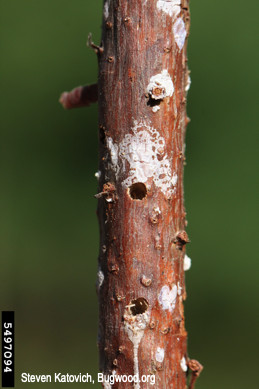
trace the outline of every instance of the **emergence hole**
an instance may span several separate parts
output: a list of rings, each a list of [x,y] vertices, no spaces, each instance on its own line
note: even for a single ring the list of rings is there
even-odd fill
[[[147,105],[151,107],[158,106],[159,106],[162,101],[162,99],[152,99],[151,96],[150,96],[147,102]]]
[[[147,191],[146,186],[142,183],[135,183],[130,186],[129,191],[131,198],[135,200],[142,200],[147,195]]]
[[[144,313],[148,308],[148,304],[149,305],[146,299],[142,297],[139,298],[134,300],[132,300],[130,305],[131,305],[130,309],[133,316]]]

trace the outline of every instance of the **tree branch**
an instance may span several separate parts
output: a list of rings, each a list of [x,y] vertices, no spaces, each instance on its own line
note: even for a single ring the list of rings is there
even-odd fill
[[[90,84],[92,85],[81,86],[74,88],[72,91],[68,92],[63,92],[60,97],[59,101],[65,109],[69,109],[82,107],[86,107],[93,103],[96,103],[98,99],[98,88],[97,84]]]
[[[203,369],[203,367],[197,360],[191,359],[193,360],[189,360],[188,365],[189,368],[192,372],[192,374],[189,385],[189,389],[194,389],[195,385],[197,379],[201,373]]]

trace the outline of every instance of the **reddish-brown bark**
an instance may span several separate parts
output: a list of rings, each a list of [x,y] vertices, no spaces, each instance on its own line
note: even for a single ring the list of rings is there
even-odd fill
[[[185,213],[183,195],[183,174],[186,125],[188,121],[186,114],[186,92],[188,81],[186,42],[189,30],[189,0],[183,0],[180,9],[173,8],[172,14],[166,12],[164,1],[150,0],[105,0],[101,50],[98,54],[99,62],[99,127],[100,149],[98,211],[100,227],[100,244],[98,282],[100,323],[99,334],[100,369],[105,374],[147,375],[154,374],[156,378],[155,389],[186,389],[187,335],[185,328],[183,302],[186,297],[183,263],[188,236],[185,231]],[[116,383],[105,388],[154,388],[151,384]],[[152,76],[165,75],[167,85],[152,82]],[[176,28],[177,20],[181,28]],[[187,34],[185,40],[183,27]]]

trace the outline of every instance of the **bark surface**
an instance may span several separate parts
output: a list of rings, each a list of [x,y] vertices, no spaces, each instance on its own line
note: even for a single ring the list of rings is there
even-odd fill
[[[154,374],[156,381],[154,386],[149,383],[126,383],[104,384],[104,388],[133,388],[186,389],[186,374],[188,362],[183,302],[186,297],[184,267],[185,245],[189,240],[185,230],[185,213],[183,195],[183,174],[186,126],[188,121],[186,114],[186,94],[189,86],[186,47],[189,30],[189,1],[135,0],[105,0],[103,17],[102,50],[98,53],[99,63],[98,97],[99,109],[99,144],[100,148],[98,210],[100,229],[100,245],[98,279],[99,307],[99,338],[100,370],[107,375],[136,375],[140,377]]]

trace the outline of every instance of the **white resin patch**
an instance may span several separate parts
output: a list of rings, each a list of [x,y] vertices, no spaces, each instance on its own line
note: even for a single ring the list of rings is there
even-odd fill
[[[118,162],[118,152],[119,154],[118,145],[116,144],[114,144],[112,138],[108,137],[107,140],[107,145],[110,151],[112,165],[116,168],[117,168]]]
[[[96,176],[97,180],[99,180],[101,176],[101,171],[99,171],[95,173],[95,178]]]
[[[178,291],[178,289],[176,285],[173,285],[173,286],[171,290],[170,287],[166,285],[167,286],[163,286],[161,290],[159,295],[158,300],[160,304],[164,310],[169,310],[171,313],[175,307],[176,300]]]
[[[157,105],[153,107],[152,110],[154,113],[155,113],[160,110],[160,107],[161,106]]]
[[[191,267],[191,260],[186,254],[184,258],[184,263],[183,265],[184,271],[188,271]]]
[[[170,97],[173,95],[174,91],[174,87],[173,82],[167,70],[163,70],[162,72],[158,74],[151,77],[149,85],[147,87],[147,92],[150,96],[153,99],[160,100],[165,98],[166,97]],[[161,89],[161,93],[154,93],[154,91],[160,90],[158,89]]]
[[[111,157],[112,168],[117,178],[120,175],[125,173],[127,165],[129,171],[128,176],[121,184],[126,188],[137,182],[146,183],[149,178],[152,178],[154,183],[165,195],[170,197],[174,193],[173,174],[171,168],[171,164],[165,150],[165,139],[161,136],[157,130],[144,123],[135,123],[135,127],[132,130],[132,134],[127,134],[119,144],[115,144],[111,137],[107,138],[107,144]]]
[[[104,11],[103,9],[104,18],[107,20],[109,16],[109,12],[110,0],[106,0],[106,2],[104,4]]]
[[[181,10],[181,0],[158,0],[157,2],[157,6],[158,10],[160,10],[164,12],[170,16],[174,19],[177,17]]]
[[[173,176],[171,182],[172,180],[172,185],[175,186],[176,186],[178,179],[178,177],[176,173],[173,173]]]
[[[138,352],[139,344],[140,344],[142,337],[143,339],[144,332],[148,324],[149,324],[150,316],[148,312],[146,312],[142,314],[137,314],[136,316],[132,316],[130,313],[126,312],[124,315],[124,322],[126,331],[128,336],[130,340],[133,344],[134,364],[134,375],[138,377],[138,381],[139,381],[139,373]],[[140,389],[140,386],[138,382],[135,382],[134,383],[134,389]]]
[[[185,87],[185,91],[188,92],[190,88],[191,84],[191,80],[190,75],[188,75],[187,82]]]
[[[162,363],[163,362],[165,353],[163,348],[157,347],[156,353],[155,358],[156,356],[156,361],[160,363]]]
[[[180,50],[182,50],[183,47],[185,42],[186,34],[187,34],[186,32],[185,25],[182,19],[180,18],[178,18],[174,24],[173,28],[174,38]]]
[[[184,356],[181,360],[180,364],[183,371],[186,372],[188,368],[187,366],[185,357]]]
[[[98,290],[99,290],[103,283],[104,279],[104,275],[102,271],[100,270],[98,270],[97,277],[97,286]]]

